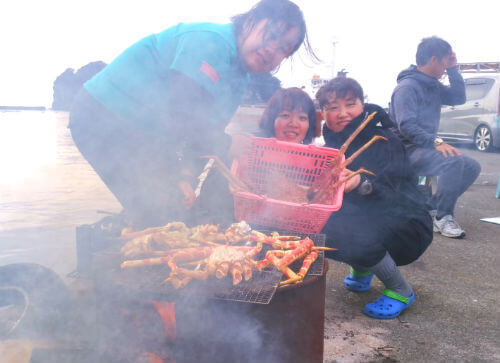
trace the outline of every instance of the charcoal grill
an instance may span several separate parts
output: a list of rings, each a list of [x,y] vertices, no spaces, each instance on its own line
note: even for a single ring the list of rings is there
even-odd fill
[[[161,281],[167,277],[170,270],[165,266],[158,266],[120,270],[121,257],[119,251],[123,243],[112,229],[93,226],[81,226],[76,238],[82,252],[91,250],[91,257],[79,258],[80,264],[92,277],[95,289],[98,327],[101,345],[99,349],[108,361],[124,361],[141,351],[167,351],[167,355],[174,355],[177,363],[188,362],[323,362],[323,352],[325,293],[327,264],[322,251],[302,284],[277,287],[284,275],[275,270],[255,274],[251,280],[233,287],[230,279],[197,281],[193,280],[184,288],[177,291],[170,284],[161,286]],[[161,320],[151,308],[152,300],[176,302],[175,312],[177,336],[176,342],[168,341],[161,326]],[[324,245],[325,235],[309,234],[298,234],[302,237],[308,236],[318,245]]]

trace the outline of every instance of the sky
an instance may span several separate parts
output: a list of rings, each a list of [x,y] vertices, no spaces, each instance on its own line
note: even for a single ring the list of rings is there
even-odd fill
[[[415,62],[416,46],[423,37],[437,35],[447,40],[456,52],[459,62],[500,61],[500,28],[498,24],[500,0],[477,0],[466,6],[454,0],[342,0],[294,0],[304,12],[311,45],[323,63],[315,65],[301,49],[283,64],[276,75],[284,86],[309,86],[313,74],[328,78],[343,68],[362,85],[369,101],[385,106],[389,100],[398,72]],[[159,32],[176,23],[196,21],[228,22],[230,16],[247,11],[257,0],[184,0],[180,1],[162,0],[43,0],[2,1],[0,8],[2,19],[0,26],[0,105],[19,106],[51,106],[53,81],[67,68],[77,69],[90,62],[99,60],[109,63],[126,48],[144,36]]]

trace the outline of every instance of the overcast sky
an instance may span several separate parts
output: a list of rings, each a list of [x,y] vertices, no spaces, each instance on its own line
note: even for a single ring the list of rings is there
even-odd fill
[[[379,0],[295,0],[304,12],[312,46],[325,64],[316,67],[300,52],[292,61],[284,64],[277,75],[286,87],[308,85],[313,74],[331,77],[333,65],[336,71],[344,68],[361,83],[370,101],[384,105],[388,102],[398,72],[414,62],[416,47],[422,37],[437,35],[449,41],[461,62],[486,61],[500,61],[500,30],[498,19],[500,12],[500,0],[476,0],[466,6],[454,0]],[[77,69],[92,61],[101,60],[108,63],[127,47],[144,36],[160,31],[179,22],[201,21],[226,22],[230,16],[248,10],[256,0],[184,0],[180,1],[162,0],[88,0],[84,1],[64,0],[14,0],[1,2],[0,9],[2,16],[0,24],[1,49],[0,66],[0,105],[50,106],[52,101],[52,83],[67,68]]]

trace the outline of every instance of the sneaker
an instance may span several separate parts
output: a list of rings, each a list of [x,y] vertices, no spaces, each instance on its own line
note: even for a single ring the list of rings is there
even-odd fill
[[[428,212],[431,217],[431,218],[435,219],[435,218],[437,215],[437,210],[435,209],[433,210],[429,210]]]
[[[438,220],[435,217],[433,220],[434,231],[442,234],[443,236],[453,238],[461,238],[465,236],[465,232],[454,219],[452,215],[447,215]]]

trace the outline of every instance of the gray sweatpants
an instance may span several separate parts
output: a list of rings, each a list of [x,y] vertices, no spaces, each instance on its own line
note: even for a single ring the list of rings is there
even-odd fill
[[[434,209],[437,210],[437,219],[447,215],[453,215],[457,199],[470,187],[479,175],[481,168],[479,163],[470,157],[464,155],[449,157],[444,157],[440,152],[433,148],[420,148],[409,146],[407,149],[410,162],[417,174],[423,176],[428,175],[439,176],[437,188],[436,192],[428,202],[430,210]]]

